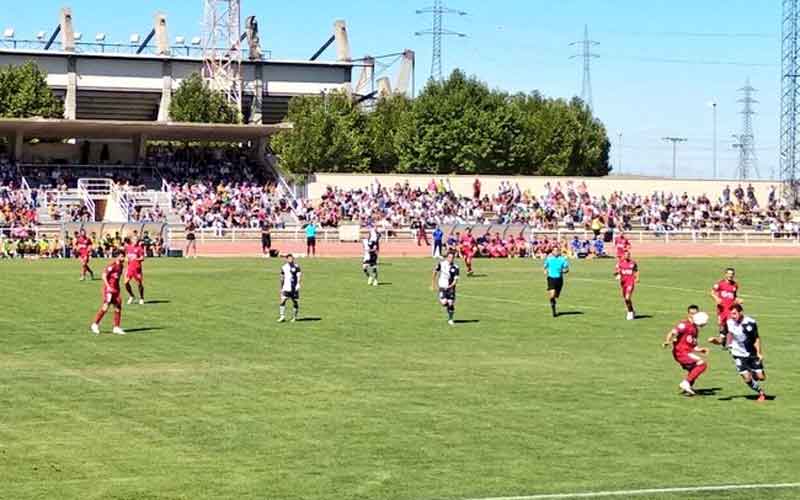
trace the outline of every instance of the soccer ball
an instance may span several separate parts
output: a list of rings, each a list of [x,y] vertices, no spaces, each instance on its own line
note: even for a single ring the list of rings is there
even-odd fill
[[[703,312],[697,312],[692,317],[692,322],[696,325],[701,327],[706,325],[709,321],[709,317],[707,313]]]

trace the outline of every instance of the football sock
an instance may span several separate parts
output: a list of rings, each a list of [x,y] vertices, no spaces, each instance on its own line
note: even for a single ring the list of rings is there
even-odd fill
[[[114,327],[120,327],[121,321],[121,311],[119,310],[115,310],[114,313],[113,321]]]
[[[102,320],[105,314],[105,311],[101,308],[97,313],[95,317],[94,322],[95,324],[99,324]]]
[[[296,301],[294,304],[293,311],[293,316],[294,318],[298,318],[299,310],[299,305]]]
[[[753,378],[746,384],[754,391],[757,392],[761,392],[761,386],[759,382]]]
[[[700,375],[706,371],[708,365],[704,364],[699,364],[692,368],[689,373],[687,377],[687,381],[692,385]]]
[[[127,293],[132,297],[134,297],[134,294],[131,286],[129,281],[129,283],[126,283],[125,286]]]
[[[453,320],[454,314],[454,306],[448,306],[447,308],[448,320]]]
[[[139,293],[140,297],[140,299],[144,300],[144,288],[143,284],[140,283],[138,286]]]
[[[363,271],[365,275],[369,277],[369,272],[367,267],[363,267]]]
[[[554,316],[556,315],[556,300],[555,298],[551,298],[550,301],[551,309]]]
[[[281,304],[279,308],[281,318],[285,316],[285,305]]]

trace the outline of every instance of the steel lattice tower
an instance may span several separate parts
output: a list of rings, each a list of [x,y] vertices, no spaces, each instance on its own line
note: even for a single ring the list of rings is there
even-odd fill
[[[800,200],[798,180],[798,165],[800,161],[798,148],[800,141],[797,119],[798,112],[800,108],[800,86],[798,82],[800,67],[800,43],[798,39],[800,35],[800,7],[798,0],[783,0],[782,33],[782,76],[780,150],[780,166],[784,195],[792,206],[796,206]]]
[[[211,87],[222,92],[241,114],[242,108],[242,79],[241,66],[242,62],[240,0],[203,0],[204,13],[203,22],[203,77]]]
[[[758,171],[752,120],[752,116],[756,113],[753,109],[753,105],[759,102],[753,98],[753,94],[758,90],[751,86],[748,77],[744,87],[737,90],[744,95],[736,102],[743,103],[742,116],[742,130],[740,134],[733,136],[739,141],[733,146],[739,149],[738,179],[745,180],[750,178],[751,174],[755,173],[757,177],[761,177]]]
[[[572,55],[570,59],[578,58],[579,57],[583,59],[583,77],[581,98],[591,110],[593,107],[592,96],[591,73],[591,58],[599,58],[599,55],[592,53],[592,47],[599,45],[599,42],[589,39],[588,25],[585,25],[584,34],[584,40],[570,43],[570,46],[580,45],[582,49],[580,54]]]
[[[431,79],[441,81],[443,76],[442,49],[442,40],[444,36],[450,36],[465,37],[466,34],[448,30],[443,27],[443,16],[446,14],[455,14],[461,16],[467,15],[467,12],[449,8],[444,5],[443,0],[434,0],[434,6],[423,9],[416,10],[417,14],[433,13],[433,23],[431,29],[415,32],[415,36],[431,35],[433,40],[431,75]]]

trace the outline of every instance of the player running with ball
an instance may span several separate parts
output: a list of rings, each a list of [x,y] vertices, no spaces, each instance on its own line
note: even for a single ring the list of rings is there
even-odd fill
[[[455,256],[454,252],[449,252],[444,260],[441,260],[433,270],[431,289],[433,290],[438,283],[439,303],[446,309],[448,317],[448,324],[452,326],[455,324],[454,320],[454,316],[456,296],[456,288],[460,272],[458,265],[454,263]]]
[[[683,393],[689,396],[695,396],[693,386],[698,377],[705,372],[708,366],[706,361],[697,354],[708,355],[708,348],[698,347],[698,337],[699,329],[706,325],[708,321],[708,314],[699,311],[698,305],[689,305],[688,314],[686,318],[678,323],[673,329],[669,331],[663,343],[664,347],[672,346],[672,353],[675,360],[688,374],[679,385]]]
[[[635,261],[631,259],[630,251],[626,250],[623,255],[622,259],[618,260],[615,270],[615,277],[620,282],[621,290],[627,313],[626,320],[635,320],[635,315],[632,297],[636,284],[639,283],[639,270],[638,265]]]
[[[126,335],[120,326],[121,322],[122,298],[121,300],[120,280],[123,270],[125,255],[121,250],[114,250],[115,254],[114,259],[109,265],[105,267],[102,274],[103,288],[102,292],[103,302],[95,317],[94,321],[90,327],[92,332],[97,336],[100,332],[99,324],[108,310],[110,306],[114,307],[113,329],[112,332],[118,335]]]

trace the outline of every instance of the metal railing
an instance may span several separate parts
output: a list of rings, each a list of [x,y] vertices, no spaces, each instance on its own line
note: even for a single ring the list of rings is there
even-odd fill
[[[96,220],[96,208],[95,203],[91,196],[90,192],[85,185],[83,185],[79,182],[77,190],[79,196],[86,207],[90,217],[91,222]]]
[[[756,245],[760,244],[781,245],[789,244],[800,245],[800,233],[760,231],[674,231],[666,233],[655,233],[648,231],[628,231],[626,234],[631,241],[669,244],[692,243]],[[259,240],[261,232],[256,228],[205,228],[194,231],[199,242],[212,241],[240,241]],[[537,238],[563,238],[569,240],[576,236],[583,239],[592,239],[593,233],[589,230],[542,230],[533,232]],[[301,241],[305,239],[305,230],[300,226],[275,229],[271,232],[273,240]],[[390,241],[416,241],[416,230],[409,227],[394,228],[386,239]],[[317,240],[325,242],[339,242],[339,228],[322,228],[317,231]],[[173,225],[169,227],[171,238],[183,239],[185,232],[183,226]],[[500,226],[495,226],[504,238],[509,234],[518,234],[519,231],[503,231]],[[365,237],[368,233],[367,228],[361,228],[361,236]],[[483,235],[485,231],[472,231],[476,237]],[[611,248],[612,243],[606,243],[607,250]],[[450,231],[445,231],[446,237],[450,235]],[[427,238],[431,239],[430,230]]]
[[[21,187],[24,194],[26,200],[29,204],[33,204],[33,200],[32,191],[28,182],[26,178],[23,175],[21,178]]]

